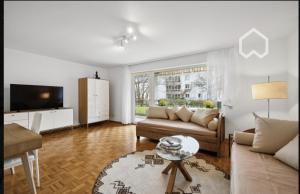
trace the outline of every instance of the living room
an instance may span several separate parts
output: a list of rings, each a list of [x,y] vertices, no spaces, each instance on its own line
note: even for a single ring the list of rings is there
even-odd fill
[[[299,1],[212,1],[168,1],[156,2],[122,1],[116,2],[102,1],[4,1],[4,148],[3,193],[11,194],[24,193],[102,193],[106,194],[117,193],[155,194],[196,193],[240,194],[265,193],[298,193],[298,151],[299,61],[298,57],[299,25]]]

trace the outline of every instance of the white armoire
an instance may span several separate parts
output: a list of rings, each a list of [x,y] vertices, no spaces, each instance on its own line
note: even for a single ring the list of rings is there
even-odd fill
[[[79,96],[79,118],[80,124],[84,124],[88,126],[88,124],[102,121],[109,120],[109,81],[105,80],[96,79],[90,78],[80,78],[78,82],[79,90],[78,88]]]

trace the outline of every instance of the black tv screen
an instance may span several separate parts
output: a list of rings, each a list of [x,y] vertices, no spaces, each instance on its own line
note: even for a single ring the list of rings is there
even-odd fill
[[[34,109],[45,109],[58,108],[63,107],[63,87],[53,86],[48,86],[30,85],[14,84],[10,84],[10,107],[11,111],[29,110]]]

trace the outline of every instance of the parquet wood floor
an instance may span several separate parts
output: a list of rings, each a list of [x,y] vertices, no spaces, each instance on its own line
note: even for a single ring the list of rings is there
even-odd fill
[[[90,194],[92,190],[95,181],[101,170],[109,163],[120,156],[133,151],[141,151],[147,149],[153,149],[157,142],[145,138],[141,138],[140,142],[136,142],[135,129],[135,125],[123,125],[112,122],[106,122],[87,128],[79,128],[53,132],[43,135],[43,146],[39,151],[41,187],[37,189],[38,194]],[[25,174],[22,165],[15,168],[15,174],[11,175],[9,170],[4,171],[4,190],[6,194],[25,194],[30,192],[25,178]],[[198,156],[217,166],[226,173],[229,173],[230,162],[228,155],[228,142],[225,141],[222,146],[222,155],[219,159],[211,153],[199,152]]]

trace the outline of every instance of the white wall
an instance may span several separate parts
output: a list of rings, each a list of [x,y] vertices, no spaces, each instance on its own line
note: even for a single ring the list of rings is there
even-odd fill
[[[237,80],[233,87],[235,87],[235,94],[232,101],[233,105],[233,109],[226,108],[224,109],[225,113],[226,137],[229,132],[233,132],[235,130],[242,130],[254,127],[254,118],[252,112],[256,112],[259,116],[267,117],[267,100],[256,100],[252,99],[251,85],[258,83],[267,82],[267,76],[269,75],[271,81],[288,81],[288,75],[287,71],[288,67],[287,62],[287,37],[275,40],[270,40],[269,45],[269,54],[262,59],[252,56],[250,58],[246,59],[239,55],[237,62]],[[288,108],[288,99],[275,99],[270,101],[270,117],[273,118],[289,119]]]
[[[289,108],[289,112],[291,119],[296,120],[298,120],[299,110],[298,108],[299,104],[299,76],[299,55],[298,43],[299,39],[298,34],[298,27],[297,29],[288,39],[288,72],[289,92],[289,98],[288,102]]]
[[[62,60],[34,54],[16,50],[5,48],[4,53],[4,111],[9,111],[9,103],[10,96],[9,87],[11,83],[20,84],[47,85],[59,86],[63,86],[64,90],[64,107],[72,107],[74,110],[74,124],[78,124],[78,78],[85,77],[93,77],[95,71],[98,71],[100,78],[107,79],[108,77],[106,69],[98,67],[94,67],[90,66],[67,61]]]
[[[121,111],[122,113],[122,95],[123,97],[122,90],[122,81],[123,75],[122,75],[124,71],[122,71],[122,67],[114,67],[112,68],[108,68],[107,70],[110,82],[110,120],[114,121],[121,122],[122,118]]]

